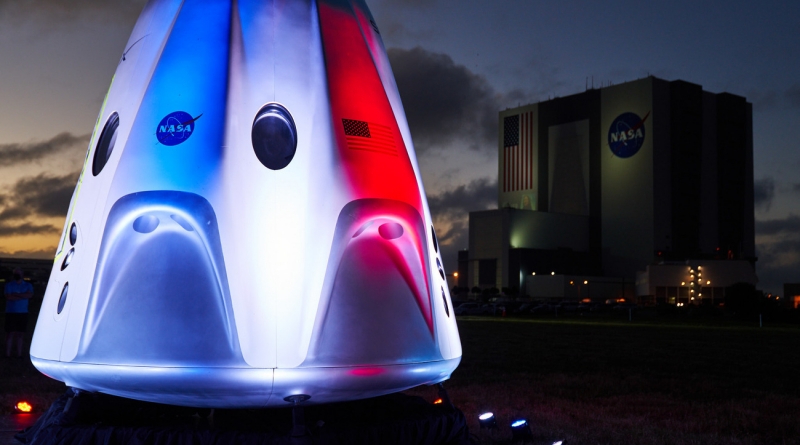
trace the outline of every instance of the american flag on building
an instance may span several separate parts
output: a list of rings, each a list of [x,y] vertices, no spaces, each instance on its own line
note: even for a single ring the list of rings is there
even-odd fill
[[[508,192],[531,189],[535,187],[534,181],[536,177],[535,166],[533,137],[535,136],[533,130],[533,113],[528,112],[513,116],[504,117],[504,124],[503,173],[503,192]]]

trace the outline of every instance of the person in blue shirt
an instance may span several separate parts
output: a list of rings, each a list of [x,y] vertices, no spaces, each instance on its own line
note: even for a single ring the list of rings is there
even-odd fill
[[[14,344],[16,344],[17,357],[22,357],[24,338],[27,329],[28,307],[28,301],[33,295],[33,286],[28,282],[23,280],[23,274],[20,268],[13,269],[13,280],[7,283],[6,282],[4,294],[6,301],[5,328],[6,336],[6,357],[10,357]]]

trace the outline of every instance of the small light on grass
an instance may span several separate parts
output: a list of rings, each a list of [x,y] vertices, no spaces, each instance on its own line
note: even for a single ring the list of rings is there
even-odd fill
[[[23,400],[23,401],[18,402],[14,407],[16,411],[23,413],[29,413],[32,411],[33,407],[28,402]]]
[[[485,428],[491,430],[498,429],[498,424],[497,426],[495,415],[491,412],[487,412],[480,415],[479,418],[480,430]]]
[[[528,421],[524,419],[519,419],[511,423],[512,441],[528,441],[533,439],[532,433]]]

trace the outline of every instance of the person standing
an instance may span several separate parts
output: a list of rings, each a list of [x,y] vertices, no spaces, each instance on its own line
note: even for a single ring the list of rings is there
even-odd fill
[[[7,283],[6,282],[4,294],[6,301],[6,316],[5,321],[6,343],[6,357],[10,357],[14,344],[16,344],[17,357],[22,357],[24,338],[27,328],[28,306],[28,301],[33,295],[33,287],[30,283],[23,280],[23,274],[21,269],[17,267],[13,271],[13,280]]]

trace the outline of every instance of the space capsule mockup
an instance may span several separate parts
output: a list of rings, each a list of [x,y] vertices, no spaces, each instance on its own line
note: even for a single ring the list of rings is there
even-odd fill
[[[38,370],[73,387],[147,401],[203,407],[249,407],[285,405],[287,396],[307,395],[311,404],[371,397],[448,379],[460,361],[461,347],[442,262],[405,117],[378,28],[363,0],[152,0],[145,7],[126,46],[101,111],[71,204],[32,342],[31,358]]]

